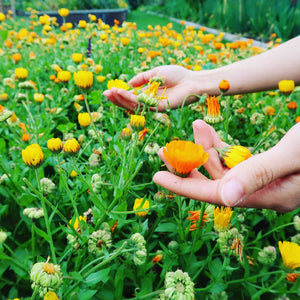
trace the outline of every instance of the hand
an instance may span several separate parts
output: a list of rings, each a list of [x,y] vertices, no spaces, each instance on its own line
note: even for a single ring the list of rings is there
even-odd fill
[[[213,128],[201,120],[195,120],[193,124],[195,143],[202,145],[205,151],[209,153],[209,158],[204,166],[213,179],[209,179],[196,170],[193,170],[187,178],[182,178],[166,171],[161,171],[156,173],[153,178],[154,182],[171,191],[179,195],[198,200],[207,202],[218,205],[274,209],[281,212],[292,211],[300,206],[300,124],[294,125],[276,146],[267,151],[251,157],[230,169],[223,166],[214,147],[221,148],[226,144],[221,141]],[[166,164],[169,170],[173,169],[164,158],[161,148],[158,154]]]
[[[161,66],[139,74],[130,80],[129,84],[134,87],[141,86],[147,84],[152,77],[159,76],[165,80],[165,85],[159,91],[160,95],[166,86],[167,88],[165,94],[168,99],[161,100],[158,105],[158,111],[164,111],[168,106],[172,109],[181,105],[186,97],[190,94],[196,94],[199,88],[200,83],[196,79],[195,72],[188,70],[183,67],[171,65],[172,66]],[[133,111],[138,105],[137,96],[131,91],[126,91],[122,89],[113,88],[110,90],[103,91],[103,95],[107,97],[110,101],[116,105]],[[197,98],[195,96],[191,96],[186,101],[187,105]]]

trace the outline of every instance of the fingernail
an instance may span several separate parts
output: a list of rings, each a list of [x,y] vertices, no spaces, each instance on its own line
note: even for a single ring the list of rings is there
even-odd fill
[[[224,185],[221,191],[221,196],[223,203],[227,206],[234,206],[241,202],[244,198],[243,195],[243,191],[242,187],[239,182],[233,179],[234,180],[231,180]]]

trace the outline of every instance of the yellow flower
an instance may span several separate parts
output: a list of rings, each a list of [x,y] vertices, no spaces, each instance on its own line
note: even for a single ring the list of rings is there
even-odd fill
[[[28,75],[28,70],[24,68],[19,68],[15,69],[15,76],[19,79],[26,79]]]
[[[212,96],[207,98],[207,114],[204,118],[204,122],[205,120],[208,124],[209,123],[213,124],[221,122],[223,119],[220,112],[219,97]]]
[[[39,21],[41,25],[44,25],[50,22],[50,17],[47,15],[43,15],[39,17]]]
[[[130,124],[133,130],[140,131],[145,128],[146,121],[144,116],[136,115],[131,115],[130,122]]]
[[[116,79],[114,80],[109,80],[107,84],[108,89],[110,89],[114,87],[118,88],[119,89],[129,90],[130,88],[130,86],[125,82],[122,80]]]
[[[201,214],[201,210],[196,210],[198,211],[189,211],[187,212],[191,215],[190,216],[186,218],[191,221],[191,223],[189,231],[192,231],[197,230],[197,224]],[[207,213],[208,212],[204,212],[202,217],[201,224],[201,228],[203,227],[204,223],[209,221],[209,217]]]
[[[23,150],[22,151],[22,158],[26,165],[32,168],[36,168],[40,166],[43,163],[44,159],[44,154],[41,148],[38,144],[33,144],[28,146]]]
[[[129,44],[130,43],[130,39],[125,37],[121,37],[120,40],[123,46],[125,46]]]
[[[6,17],[4,13],[0,13],[0,22],[1,22],[5,21]]]
[[[230,87],[230,83],[226,80],[222,80],[219,84],[219,88],[221,91],[222,92],[226,92]]]
[[[283,80],[278,83],[278,87],[281,93],[285,94],[289,94],[294,91],[295,84],[293,80]]]
[[[80,88],[84,89],[88,89],[92,86],[93,82],[93,73],[89,71],[77,71],[79,72],[75,72],[74,75],[75,84]]]
[[[87,220],[86,217],[79,216],[79,221],[78,218],[76,218],[74,224],[73,223],[73,228],[76,230],[80,229],[80,226],[79,225],[81,221],[87,222],[85,221]],[[69,223],[72,224],[72,220],[70,220]]]
[[[143,198],[139,199],[137,198],[134,203],[133,210],[135,211],[144,209],[147,209],[148,210],[137,212],[135,213],[137,216],[142,217],[146,216],[149,211],[148,209],[146,208],[149,208],[149,201],[147,200],[143,200]],[[143,202],[143,206],[142,204]]]
[[[70,174],[71,177],[75,177],[79,175],[78,174],[75,170],[72,170]]]
[[[52,152],[55,153],[59,153],[63,149],[63,145],[61,139],[59,138],[52,138],[48,140],[47,145],[48,149]]]
[[[130,139],[132,135],[132,132],[129,128],[125,127],[127,128],[123,128],[121,132],[121,138],[124,140],[128,140]]]
[[[86,28],[87,26],[87,22],[84,20],[79,20],[78,27],[81,28]]]
[[[86,127],[90,125],[91,121],[91,119],[89,113],[79,113],[78,116],[78,120],[79,124],[83,127]]]
[[[59,297],[55,292],[50,291],[45,294],[47,295],[45,295],[43,300],[57,300],[61,299]]]
[[[68,71],[59,71],[57,75],[57,77],[60,81],[64,82],[68,82],[69,81],[71,77],[71,73]]]
[[[300,246],[297,244],[293,242],[283,241],[284,242],[279,241],[279,249],[285,266],[290,269],[295,269],[300,267]]]
[[[222,150],[216,149],[219,153],[221,159],[228,168],[232,168],[243,161],[251,157],[252,156],[250,151],[248,148],[238,145],[234,145],[236,146],[226,146],[221,149]]]
[[[99,83],[105,82],[103,81],[107,78],[104,76],[97,76],[96,78]]]
[[[69,14],[69,10],[66,8],[62,8],[58,10],[59,15],[62,17],[67,17]]]
[[[72,58],[73,62],[78,63],[80,63],[81,62],[83,57],[82,54],[78,53],[74,53],[73,55],[72,53]]]
[[[63,150],[64,152],[72,155],[77,153],[80,149],[80,145],[79,144],[75,138],[74,138],[70,140],[68,140],[66,141],[63,147]]]
[[[207,161],[208,157],[208,153],[204,152],[202,145],[197,145],[190,141],[174,140],[171,142],[166,144],[166,145],[163,149],[163,153],[166,159],[174,169],[176,175],[183,177],[187,177],[192,170],[202,165]]]
[[[34,93],[34,101],[38,102],[39,103],[43,102],[44,100],[44,94],[40,93]]]
[[[219,207],[215,207],[213,211],[214,213],[214,229],[219,232],[222,231],[226,230],[230,225],[229,223],[232,216],[233,212],[230,207],[221,207],[221,211]]]

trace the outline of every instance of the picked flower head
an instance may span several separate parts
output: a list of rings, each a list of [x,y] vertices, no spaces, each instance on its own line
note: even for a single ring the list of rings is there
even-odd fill
[[[129,90],[130,88],[130,86],[124,81],[120,79],[113,79],[115,80],[111,79],[113,80],[109,80],[107,84],[108,89],[110,89],[114,87],[120,89]]]
[[[219,89],[222,90],[220,91],[224,93],[229,90],[230,86],[230,83],[226,80],[223,79],[219,84]]]
[[[166,144],[166,145],[163,149],[163,153],[165,157],[170,164],[173,168],[176,175],[183,177],[187,177],[192,170],[204,164],[208,159],[208,153],[204,152],[202,145],[197,145],[190,141],[174,140],[171,142]]]

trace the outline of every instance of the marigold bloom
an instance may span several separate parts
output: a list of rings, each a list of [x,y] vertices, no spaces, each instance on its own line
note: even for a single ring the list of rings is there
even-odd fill
[[[278,87],[281,93],[289,95],[287,94],[289,94],[294,91],[295,84],[293,80],[283,80],[278,83]]]
[[[136,198],[134,203],[133,210],[135,211],[145,209],[147,209],[147,210],[134,213],[137,215],[137,216],[142,217],[146,216],[149,211],[148,208],[149,208],[149,201],[142,198],[138,199],[139,198]]]
[[[44,154],[41,148],[38,144],[33,144],[26,147],[26,148],[22,150],[22,158],[26,165],[32,168],[36,168],[40,166],[43,163],[44,159]]]
[[[69,81],[71,77],[71,73],[68,71],[59,71],[57,75],[57,77],[60,81],[64,82],[68,82]]]
[[[152,260],[153,263],[156,263],[161,261],[163,257],[163,255],[161,254],[157,254]]]
[[[78,176],[78,173],[74,170],[72,170],[70,174],[71,178],[72,176],[73,178]]]
[[[27,142],[30,140],[30,134],[26,133],[23,133],[21,139],[22,141]]]
[[[114,87],[118,88],[119,89],[129,90],[130,88],[130,86],[124,81],[119,79],[115,79],[113,80],[109,80],[107,84],[108,89],[110,89]]]
[[[72,58],[73,62],[78,63],[80,63],[81,62],[83,57],[81,53],[74,53],[73,55],[72,53]]]
[[[80,88],[84,89],[88,89],[92,86],[93,82],[93,73],[89,71],[77,71],[79,72],[75,72],[74,75],[75,84]]]
[[[279,241],[279,249],[285,266],[290,269],[295,269],[300,267],[300,246],[297,244],[293,242],[283,241],[284,242]]]
[[[263,110],[265,115],[268,116],[270,116],[275,115],[276,111],[274,107],[270,106],[265,106]]]
[[[201,210],[196,210],[198,211],[189,211],[187,212],[191,215],[190,216],[186,218],[191,221],[191,225],[189,231],[193,231],[197,229],[197,224],[201,214]],[[208,214],[205,212],[204,212],[202,217],[201,224],[202,225],[207,222],[208,222]]]
[[[59,296],[54,292],[50,291],[46,293],[43,300],[60,300]]]
[[[1,22],[5,21],[6,17],[4,13],[0,13],[0,22]]]
[[[163,149],[163,153],[166,159],[174,169],[176,175],[183,177],[187,177],[192,170],[202,165],[207,161],[208,157],[208,153],[204,152],[202,145],[197,145],[190,141],[174,140],[171,142],[166,144],[166,145]]]
[[[299,273],[288,273],[286,277],[287,280],[291,282],[296,282],[297,280],[298,277],[299,279],[300,275]]]
[[[22,57],[20,53],[16,53],[11,56],[11,57],[14,61],[16,63],[22,59]]]
[[[239,145],[231,146],[226,146],[221,149],[222,150],[216,149],[219,153],[220,157],[223,162],[228,168],[232,168],[243,161],[251,157],[252,156],[250,150],[247,148]]]
[[[298,107],[297,102],[293,101],[292,101],[288,103],[287,107],[292,110],[293,110],[297,109],[297,105]]]
[[[215,207],[213,211],[214,211],[214,229],[219,232],[222,231],[226,230],[230,225],[229,223],[233,212],[230,207],[221,207],[221,211],[219,207]]]
[[[87,26],[87,22],[84,20],[79,20],[78,27],[81,28],[86,28]]]
[[[47,141],[47,146],[50,151],[54,153],[60,153],[63,148],[63,144],[60,138],[52,138]]]
[[[137,131],[141,131],[145,127],[146,121],[144,116],[136,115],[131,115],[130,118],[131,116],[130,120],[130,124],[133,130]]]
[[[105,81],[106,77],[104,76],[100,76],[102,75],[96,77],[96,78],[99,83],[101,83]]]
[[[123,46],[125,46],[129,44],[130,42],[130,38],[122,37],[121,36],[120,40]]]
[[[295,120],[295,123],[299,123],[300,121],[300,116],[297,116]]]
[[[80,146],[76,139],[74,138],[70,140],[68,140],[66,141],[63,147],[63,151],[68,154],[74,155],[75,154],[80,150]]]
[[[86,127],[90,125],[91,121],[91,119],[89,113],[79,113],[78,116],[78,120],[79,124],[83,127]]]
[[[62,8],[58,10],[59,15],[62,17],[67,17],[69,14],[69,10],[66,8]]]
[[[34,93],[34,97],[33,95],[34,99],[34,101],[38,102],[39,103],[43,102],[44,100],[44,94],[40,93]]]
[[[24,68],[19,68],[15,69],[15,76],[19,79],[26,79],[28,75],[28,70]]]
[[[206,99],[207,107],[207,114],[204,118],[204,122],[205,120],[208,124],[209,123],[213,124],[221,122],[223,119],[220,112],[219,97],[211,96]]]
[[[125,127],[127,128],[123,128],[120,135],[121,135],[121,139],[125,140],[129,140],[130,139],[132,135],[132,132],[129,128]]]
[[[226,80],[222,80],[219,84],[219,88],[221,91],[222,92],[226,92],[230,87],[230,83]]]

